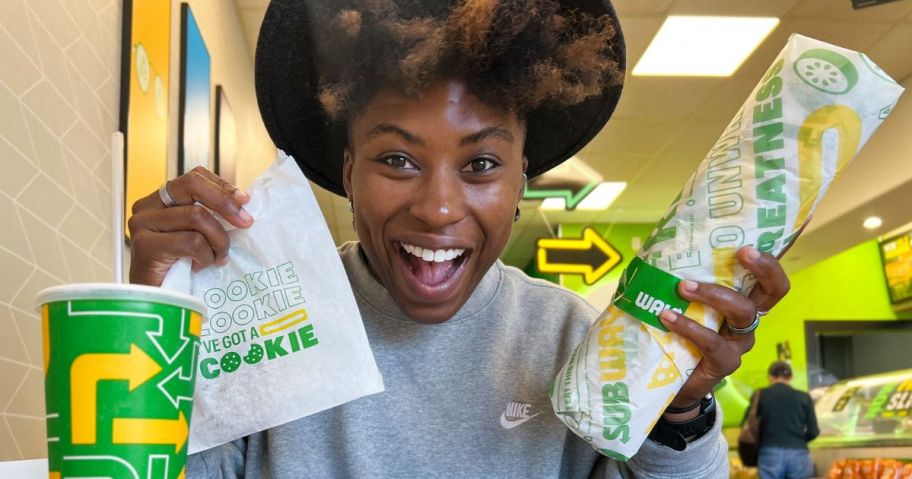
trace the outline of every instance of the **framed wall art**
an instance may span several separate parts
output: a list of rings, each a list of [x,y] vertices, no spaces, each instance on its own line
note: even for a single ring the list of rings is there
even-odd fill
[[[179,101],[178,154],[178,174],[184,174],[199,165],[212,169],[210,150],[211,138],[210,98],[211,58],[195,18],[189,5],[182,2],[181,7],[180,76],[181,80]]]
[[[237,131],[236,122],[231,107],[224,89],[221,85],[216,85],[216,96],[215,118],[216,122],[215,135],[215,163],[214,172],[232,184],[236,184]]]
[[[158,0],[123,0],[121,91],[119,127],[124,136],[124,221],[129,220],[132,203],[160,187],[167,178],[168,164],[168,120],[170,61],[170,36],[171,14],[170,2]]]

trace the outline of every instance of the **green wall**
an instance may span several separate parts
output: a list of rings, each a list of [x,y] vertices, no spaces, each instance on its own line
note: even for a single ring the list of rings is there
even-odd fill
[[[791,344],[791,361],[795,375],[793,385],[802,389],[807,388],[807,369],[805,345],[804,324],[805,320],[887,320],[912,317],[911,312],[895,313],[890,306],[878,248],[877,241],[868,241],[791,275],[791,290],[785,298],[763,321],[758,331],[756,345],[744,358],[742,366],[733,376],[755,388],[767,386],[766,367],[777,358],[776,344],[787,341]]]

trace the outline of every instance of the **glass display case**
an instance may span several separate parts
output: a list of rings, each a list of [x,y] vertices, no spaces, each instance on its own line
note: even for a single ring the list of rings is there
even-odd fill
[[[912,369],[898,371],[846,380],[830,386],[816,399],[815,406],[820,432],[819,438],[812,443],[812,447],[895,447],[912,446]]]

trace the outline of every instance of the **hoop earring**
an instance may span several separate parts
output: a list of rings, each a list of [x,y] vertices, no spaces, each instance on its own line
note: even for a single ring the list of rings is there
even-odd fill
[[[514,223],[519,221],[519,220],[521,216],[521,212],[519,208],[517,206],[514,218]]]

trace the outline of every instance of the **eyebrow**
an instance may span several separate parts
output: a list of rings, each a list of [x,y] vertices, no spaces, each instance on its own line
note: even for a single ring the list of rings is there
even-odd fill
[[[460,141],[460,146],[464,146],[477,143],[488,138],[498,138],[511,144],[515,143],[515,138],[507,129],[497,126],[491,126],[464,137]],[[371,129],[367,134],[368,140],[384,134],[394,134],[401,137],[408,142],[421,146],[425,145],[425,141],[418,136],[396,125],[389,123],[380,123]]]
[[[424,140],[402,128],[393,124],[387,123],[380,123],[374,127],[367,133],[367,137],[369,140],[384,134],[394,134],[400,136],[406,141],[423,147],[425,144]]]
[[[514,137],[507,129],[497,126],[485,127],[480,131],[464,137],[460,141],[460,146],[464,146],[476,143],[488,138],[498,138],[511,144],[515,143]]]

